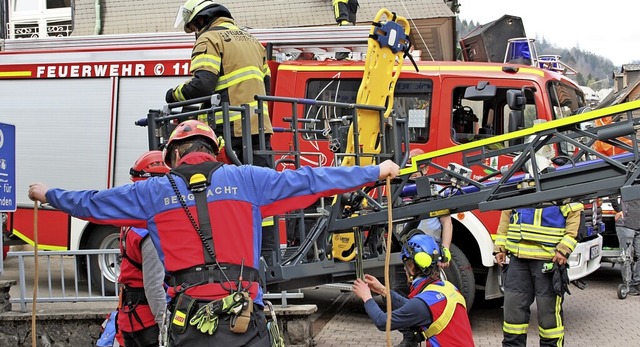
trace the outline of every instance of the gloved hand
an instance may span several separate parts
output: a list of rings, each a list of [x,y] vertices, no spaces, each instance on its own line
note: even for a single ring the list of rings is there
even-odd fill
[[[563,296],[565,292],[571,295],[569,288],[570,281],[568,275],[568,265],[559,265],[556,263],[554,263],[553,268],[553,277],[552,281],[554,292],[559,296]]]
[[[442,247],[442,255],[441,262],[446,263],[448,263],[451,259],[451,253],[449,249],[445,247]]]
[[[169,89],[166,93],[165,97],[165,101],[168,103],[172,103],[177,102],[173,94],[174,90],[175,89]]]

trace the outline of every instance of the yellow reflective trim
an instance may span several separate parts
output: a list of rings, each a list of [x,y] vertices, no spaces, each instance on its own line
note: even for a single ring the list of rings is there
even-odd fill
[[[400,170],[400,175],[409,174],[418,170],[417,165],[419,161],[461,152],[486,146],[518,138],[525,138],[540,132],[564,127],[589,121],[607,116],[626,112],[640,108],[640,100],[637,100],[599,109],[581,114],[559,119],[536,124],[531,127],[506,134],[498,135],[489,138],[476,141],[421,154],[413,157],[411,165]]]
[[[545,338],[553,339],[558,338],[560,338],[564,336],[564,327],[560,326],[562,327],[558,327],[549,329],[543,329],[542,327],[538,327],[540,337]]]
[[[221,58],[217,56],[209,54],[202,54],[193,58],[191,62],[190,71],[192,72],[199,69],[206,67],[210,67],[218,71],[220,70],[221,62]]]
[[[454,315],[457,304],[461,304],[466,310],[466,303],[464,298],[450,282],[444,281],[444,286],[433,284],[428,285],[425,289],[441,293],[445,295],[447,300],[445,308],[442,313],[429,327],[424,333],[426,338],[439,334],[449,323]]]
[[[241,30],[240,28],[233,24],[228,22],[224,22],[216,26],[224,27],[228,29],[229,30]]]
[[[264,77],[263,72],[259,70],[259,68],[252,66],[242,68],[223,75],[219,77],[217,86],[216,87],[216,91],[228,88],[241,82],[250,79],[257,79],[264,82]]]
[[[237,111],[229,111],[230,121],[234,121],[242,119],[241,118],[241,112]],[[216,123],[217,124],[223,124],[222,113],[223,112],[219,111],[215,113]],[[264,116],[267,117],[269,116],[268,107],[267,103],[263,101],[263,108]],[[258,107],[257,101],[253,101],[247,104],[251,107],[251,109],[257,108],[257,105]]]
[[[7,71],[5,72],[0,72],[0,77],[28,77],[32,76],[32,72],[30,71]]]
[[[38,244],[38,249],[41,250],[63,251],[69,250],[67,249],[69,248],[62,246],[57,246],[39,243]],[[31,246],[35,246],[35,242],[31,239],[17,230],[18,229],[12,229],[12,234]]]
[[[517,241],[525,240],[530,241],[551,242],[555,244],[562,240],[562,235],[546,235],[538,233],[534,233],[525,231],[519,231],[509,230],[507,234],[507,239]]]
[[[431,65],[418,65],[419,72],[457,72],[495,72],[502,73],[502,65],[491,66],[469,65],[453,65],[449,66]],[[281,64],[278,68],[279,70],[294,71],[364,71],[364,66],[357,65],[343,66],[338,65],[334,66],[318,66]],[[545,72],[539,69],[534,68],[518,67],[519,69],[518,74],[529,74],[541,76],[544,76]],[[415,72],[415,67],[412,65],[402,66],[402,71]]]
[[[185,101],[186,99],[182,92],[182,88],[184,87],[185,83],[183,83],[176,88],[173,93],[174,98],[178,101]]]
[[[268,64],[265,63],[263,66],[262,71],[264,76],[270,75],[270,69],[268,65]]]
[[[505,322],[503,322],[503,331],[507,333],[517,335],[526,334],[528,329],[528,323],[524,324],[513,324]]]
[[[219,83],[216,87],[216,91],[222,90],[238,84],[244,81],[252,79],[256,79],[260,81],[264,81],[264,79],[262,75],[256,75],[253,71],[250,75],[246,75],[241,77],[238,77],[232,81],[228,83],[222,84]]]
[[[555,309],[556,325],[558,327],[562,327],[564,330],[561,312],[562,310],[562,303],[563,299],[560,295],[556,297]]]
[[[517,256],[526,256],[527,258],[544,259],[550,259],[554,256],[556,251],[554,246],[546,246],[542,244],[530,244],[515,242],[507,240],[505,247],[507,250],[513,253]]]
[[[275,225],[274,224],[274,218],[272,217],[267,217],[262,220],[262,227],[271,226]]]

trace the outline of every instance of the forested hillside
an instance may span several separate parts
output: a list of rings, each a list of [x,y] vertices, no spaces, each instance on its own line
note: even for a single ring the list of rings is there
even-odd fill
[[[610,88],[613,84],[612,75],[614,71],[619,72],[621,67],[616,67],[610,59],[580,49],[575,47],[571,48],[561,48],[553,46],[543,38],[535,37],[535,43],[539,55],[549,54],[560,55],[563,62],[579,72],[575,75],[567,75],[580,85],[592,87],[595,90],[605,88]],[[484,23],[479,23],[465,20],[461,21],[458,17],[457,24],[458,38],[463,37],[479,25]]]

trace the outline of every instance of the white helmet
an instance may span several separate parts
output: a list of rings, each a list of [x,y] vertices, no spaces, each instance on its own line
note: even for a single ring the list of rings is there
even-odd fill
[[[182,23],[184,23],[183,29],[186,33],[190,33],[193,31],[188,26],[196,17],[205,16],[208,18],[221,17],[225,17],[232,18],[230,11],[226,7],[211,0],[187,0],[179,9],[174,26],[176,28]]]

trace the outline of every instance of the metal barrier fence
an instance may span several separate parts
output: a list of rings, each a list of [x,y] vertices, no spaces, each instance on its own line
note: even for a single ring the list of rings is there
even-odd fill
[[[41,269],[38,274],[38,289],[36,297],[36,303],[98,302],[118,302],[118,283],[105,283],[103,276],[98,276],[102,279],[99,284],[91,279],[98,277],[91,274],[91,262],[96,260],[91,256],[98,256],[119,255],[119,249],[111,249],[107,250],[53,251],[38,251],[38,267]],[[8,253],[7,260],[16,258],[18,263],[17,276],[19,292],[18,297],[10,297],[10,303],[19,303],[21,312],[28,312],[27,305],[33,302],[34,255],[34,251],[13,251]],[[287,299],[300,299],[304,297],[303,293],[299,290],[295,292],[265,293],[263,298],[282,300],[282,306],[287,306]],[[85,264],[81,267],[77,266],[79,263]]]
[[[118,284],[105,284],[103,276],[101,283],[92,283],[91,269],[92,256],[119,254],[119,249],[106,250],[56,251],[38,251],[38,267],[43,270],[38,271],[38,289],[36,297],[36,303],[92,302],[117,302]],[[33,303],[33,281],[35,264],[33,251],[21,251],[17,252],[8,252],[7,260],[16,257],[18,262],[18,279],[19,297],[10,299],[10,303],[20,303],[20,312],[27,312],[27,303]],[[82,268],[78,267],[79,262],[85,264]]]

